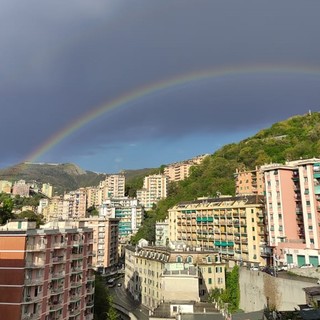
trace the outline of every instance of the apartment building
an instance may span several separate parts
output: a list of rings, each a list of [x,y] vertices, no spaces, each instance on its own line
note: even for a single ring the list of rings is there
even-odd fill
[[[80,188],[78,189],[70,192],[64,195],[64,200],[68,200],[69,202],[69,217],[72,219],[77,219],[84,218],[86,217],[87,201],[86,194],[86,189],[84,188]]]
[[[257,166],[255,170],[253,170],[237,169],[235,175],[236,195],[254,194],[263,195],[264,195],[265,186],[264,185],[264,176],[262,171],[261,171]]]
[[[164,169],[164,173],[169,179],[169,181],[180,181],[186,179],[190,174],[190,169],[192,166],[199,165],[208,154],[203,154],[205,155],[200,155],[191,159],[179,162],[174,163],[167,165]]]
[[[207,299],[208,292],[214,288],[225,289],[225,265],[220,262],[218,252],[208,251],[193,251],[188,248],[182,250],[175,248],[172,249],[160,247],[147,246],[143,247],[133,247],[127,246],[125,252],[125,287],[135,300],[139,301],[148,308],[152,310],[158,307],[161,303],[179,300],[180,301],[198,301]]]
[[[122,174],[115,174],[111,175],[107,175],[104,181],[101,181],[99,185],[98,203],[101,204],[106,200],[114,197],[115,198],[120,198],[125,196],[125,176]]]
[[[12,194],[14,195],[18,195],[24,197],[29,197],[30,191],[30,185],[28,184],[23,180],[19,180],[13,184],[12,190]]]
[[[103,273],[104,273],[110,268],[117,264],[119,258],[118,251],[119,235],[118,231],[119,225],[119,219],[108,218],[104,218],[92,217],[93,218],[80,219],[78,222],[79,227],[84,226],[93,230],[93,259],[92,261],[93,267]]]
[[[119,218],[119,237],[121,241],[129,240],[131,236],[135,234],[138,230],[141,227],[144,215],[144,209],[137,199],[126,197],[120,198],[112,198],[107,200],[100,206],[99,211],[99,217]]]
[[[43,216],[45,220],[45,221],[60,220],[67,220],[72,217],[71,216],[71,210],[69,200],[65,200],[64,196],[55,196],[45,202],[40,201],[38,209]]]
[[[12,182],[4,180],[0,180],[0,193],[5,193],[10,194],[12,190]]]
[[[155,225],[155,245],[158,246],[167,246],[169,242],[169,221],[167,220],[163,221],[157,221]]]
[[[300,266],[306,263],[311,263],[316,266],[319,264],[320,236],[320,170],[320,159],[312,159],[292,161],[283,164],[273,164],[262,166],[266,188],[266,206],[268,238],[269,251],[273,256],[276,262],[294,264]]]
[[[62,196],[55,196],[49,199],[48,205],[42,208],[42,213],[46,221],[57,220],[62,220],[86,218],[86,188],[80,188],[80,189],[66,193]]]
[[[149,210],[152,209],[153,205],[157,203],[158,201],[167,197],[167,188],[169,180],[167,176],[163,174],[157,174],[153,175],[149,175],[144,178],[143,188],[137,191],[137,199],[139,200],[140,204],[144,206],[145,210]]]
[[[53,188],[51,184],[47,183],[43,184],[41,188],[41,192],[49,198],[51,198],[53,195]]]
[[[99,188],[97,187],[88,187],[86,188],[87,208],[93,207],[97,207],[96,208],[102,203],[99,203]]]
[[[7,320],[89,320],[93,320],[94,292],[94,274],[92,268],[92,230],[87,228],[77,228],[70,222],[49,223],[36,230],[35,222],[30,222],[23,220],[14,220],[0,228],[0,314]]]
[[[218,198],[200,198],[196,201],[184,202],[178,204],[169,210],[169,237],[171,241],[183,240],[188,246],[194,248],[200,248],[213,250],[218,249],[221,256],[224,260],[231,260],[238,261],[253,265],[265,265],[264,248],[266,239],[264,221],[264,197],[256,195],[235,197],[227,196],[222,196]]]

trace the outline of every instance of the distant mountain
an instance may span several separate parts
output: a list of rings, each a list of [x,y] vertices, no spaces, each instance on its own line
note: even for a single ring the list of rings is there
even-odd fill
[[[40,184],[45,183],[50,183],[54,188],[54,192],[61,194],[65,191],[75,190],[81,187],[98,186],[100,181],[104,180],[107,174],[83,170],[77,165],[70,163],[61,164],[47,163],[27,163],[21,163],[4,169],[0,169],[0,180],[5,180],[13,182],[20,180],[24,180],[27,182],[31,182],[35,181]],[[127,181],[146,175],[156,169],[140,169],[136,170],[129,170],[124,172]]]

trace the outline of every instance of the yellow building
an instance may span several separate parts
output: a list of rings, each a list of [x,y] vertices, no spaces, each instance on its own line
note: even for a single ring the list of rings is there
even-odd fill
[[[206,300],[211,289],[218,288],[225,289],[225,265],[220,262],[218,252],[208,251],[193,251],[188,248],[180,249],[149,246],[143,247],[126,247],[125,254],[125,287],[135,300],[139,301],[147,307],[153,310],[163,302],[168,302],[179,299],[181,301],[195,301]]]
[[[149,175],[144,178],[143,188],[137,191],[137,198],[142,206],[147,210],[152,209],[153,205],[157,203],[158,201],[167,197],[168,177],[163,174],[155,174],[153,175]]]
[[[222,259],[243,262],[247,264],[264,265],[265,261],[261,256],[262,252],[260,246],[264,245],[266,239],[264,223],[264,196],[250,196],[207,198],[200,198],[196,201],[180,203],[169,210],[169,237],[171,241],[176,240],[182,240],[189,246],[195,248],[218,249]]]

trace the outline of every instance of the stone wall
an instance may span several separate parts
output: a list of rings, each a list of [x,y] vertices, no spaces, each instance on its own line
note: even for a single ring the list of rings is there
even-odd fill
[[[246,312],[258,311],[263,309],[267,304],[267,296],[268,298],[269,306],[275,306],[277,310],[292,310],[300,304],[305,304],[306,302],[305,294],[303,288],[317,285],[314,283],[296,280],[286,279],[270,276],[270,275],[260,271],[252,271],[245,268],[240,268],[240,308]]]

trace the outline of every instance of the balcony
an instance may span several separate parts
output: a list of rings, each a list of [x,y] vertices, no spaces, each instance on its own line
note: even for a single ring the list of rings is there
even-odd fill
[[[79,281],[71,281],[70,286],[72,288],[76,288],[82,286],[82,281],[78,280]]]
[[[86,303],[86,308],[90,308],[94,306],[94,301],[92,300],[87,302]]]
[[[80,267],[72,267],[71,270],[71,274],[78,274],[83,272],[83,270],[82,266],[78,266]]]
[[[24,320],[36,320],[40,319],[40,314],[38,313],[27,313],[23,314],[21,319]]]
[[[74,303],[80,300],[81,298],[81,297],[80,293],[74,293],[76,294],[72,294],[70,297],[70,302],[73,303]]]
[[[67,248],[67,242],[54,242],[52,245],[52,249],[60,249]]]
[[[56,264],[65,263],[65,256],[63,255],[59,256],[54,256],[51,261],[52,261],[53,264]]]
[[[81,308],[77,308],[69,310],[69,320],[70,318],[70,317],[74,317],[81,313]]]
[[[21,303],[26,304],[30,304],[38,302],[42,299],[42,293],[41,295],[35,296],[28,295],[25,297],[23,302]]]
[[[52,274],[51,275],[51,280],[56,280],[61,279],[65,277],[65,272],[63,271],[59,271],[61,272],[56,272]]]
[[[63,308],[63,302],[62,300],[58,300],[58,301],[51,302],[51,304],[49,301],[49,308],[50,312],[53,312]]]
[[[31,252],[33,252],[42,251],[46,249],[46,245],[44,244],[34,244],[32,245],[27,245],[26,251]]]
[[[42,278],[42,276],[38,278],[33,278],[27,279],[26,278],[24,283],[26,286],[30,286],[43,285],[44,280]]]
[[[55,295],[60,294],[64,292],[64,285],[56,287],[50,289],[50,291],[51,295]]]
[[[30,261],[26,261],[26,268],[30,268],[35,269],[40,268],[44,268],[45,264],[45,262],[46,261],[42,260],[37,261],[34,260]]]

